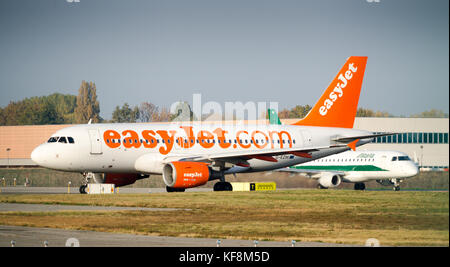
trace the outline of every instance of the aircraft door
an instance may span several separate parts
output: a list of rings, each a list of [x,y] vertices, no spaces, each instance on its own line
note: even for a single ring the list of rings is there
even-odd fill
[[[93,130],[88,130],[91,144],[91,149],[90,153],[93,154],[102,154],[102,149],[100,137],[99,130],[97,129],[91,129]]]

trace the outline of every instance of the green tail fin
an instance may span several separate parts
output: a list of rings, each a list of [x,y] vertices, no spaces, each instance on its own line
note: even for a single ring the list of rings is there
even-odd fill
[[[269,123],[269,124],[274,125],[280,125],[282,124],[278,116],[276,111],[273,109],[268,109]]]

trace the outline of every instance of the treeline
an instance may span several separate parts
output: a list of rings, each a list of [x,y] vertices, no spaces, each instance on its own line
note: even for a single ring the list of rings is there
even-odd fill
[[[298,118],[302,118],[306,116],[310,111],[313,108],[309,105],[301,106],[303,105],[298,105],[293,108],[280,110],[278,114],[280,119]],[[370,109],[363,108],[359,108],[356,113],[356,117],[398,117],[384,111],[374,111]],[[449,115],[440,110],[433,109],[409,116],[413,118],[448,118]],[[399,116],[402,117],[404,116]]]
[[[12,102],[4,108],[0,108],[0,125],[24,125],[47,124],[68,124],[75,123],[74,111],[76,104],[76,96],[70,95],[65,95],[56,93],[49,96],[27,98],[21,101],[16,102]]]
[[[100,115],[100,106],[97,98],[96,87],[95,83],[91,82],[82,81],[77,96],[67,94],[67,95],[57,93],[47,96],[26,98],[16,102],[12,101],[5,107],[0,109],[0,126],[21,125],[71,124],[82,124],[86,123],[90,120],[94,123],[119,122],[139,122],[162,121],[170,121],[174,117],[167,108],[160,108],[152,103],[144,102],[139,106],[131,107],[126,103],[121,107],[117,106],[113,112],[111,120],[105,120]]]
[[[78,96],[61,94],[57,93],[47,96],[26,98],[23,100],[15,102],[11,101],[5,108],[0,108],[0,125],[34,125],[57,124],[65,124],[86,123],[90,118],[95,122],[101,122],[99,103],[97,100],[95,83],[82,81]]]
[[[293,108],[289,109],[284,109],[280,111],[279,112],[279,118],[283,119],[296,118],[303,118],[309,113],[312,108],[312,106],[308,105],[303,106],[301,105],[297,105]],[[356,116],[359,117],[394,117],[394,116],[386,112],[376,111],[376,112],[369,109],[361,108],[360,107],[357,111]]]
[[[191,108],[187,102],[179,102],[175,110],[175,114],[171,114],[169,109],[164,107],[161,108],[149,102],[144,102],[137,106],[132,107],[126,103],[121,106],[116,106],[112,114],[112,120],[104,120],[100,115],[100,107],[96,92],[96,87],[95,83],[91,82],[82,81],[77,96],[67,94],[67,95],[57,93],[47,96],[26,98],[23,100],[15,102],[11,101],[6,107],[0,109],[0,126],[15,125],[34,125],[57,124],[82,124],[87,123],[90,119],[94,123],[110,122],[114,123],[133,122],[158,122],[177,121],[196,120]],[[302,118],[306,116],[312,108],[310,105],[298,105],[290,109],[282,109],[278,114],[281,119],[296,118]],[[358,108],[356,117],[395,117],[387,112],[371,110],[363,108]],[[409,116],[419,118],[448,118],[449,115],[439,110],[431,109],[431,110]]]

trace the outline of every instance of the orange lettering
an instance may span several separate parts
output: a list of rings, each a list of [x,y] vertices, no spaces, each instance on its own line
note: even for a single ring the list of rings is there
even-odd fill
[[[113,130],[108,130],[104,132],[103,137],[105,142],[108,147],[112,148],[116,148],[120,146],[120,142],[115,140],[120,140],[121,138],[120,134],[117,132]]]
[[[217,136],[219,141],[219,144],[221,148],[227,148],[231,146],[231,144],[230,143],[226,143],[225,134],[229,131],[224,131],[223,129],[219,128],[217,128],[217,129],[213,131]]]
[[[269,133],[271,141],[271,148],[274,148],[274,142],[273,135],[274,133],[278,134],[280,144],[280,148],[283,148],[283,140],[282,135],[285,134],[286,134],[289,140],[288,143],[289,143],[289,147],[292,148],[292,141],[291,137],[289,133],[285,131],[277,132],[279,131],[269,131]]]
[[[146,148],[153,148],[157,146],[157,141],[155,137],[153,137],[157,134],[152,130],[145,130],[141,132],[144,139],[144,141],[143,146]]]
[[[187,136],[187,140],[185,141],[183,140],[186,140],[182,137],[178,137],[178,144],[180,147],[187,148],[191,148],[195,143],[195,137],[193,133],[192,126],[181,126],[179,127],[185,130]]]
[[[269,139],[266,134],[258,130],[257,130],[253,132],[252,133],[252,139],[254,144],[257,148],[261,149],[266,147]],[[262,145],[258,143],[257,139],[255,139],[255,135],[258,133],[259,133],[263,135],[264,137],[264,144]]]
[[[163,130],[157,130],[159,131],[155,131],[163,138],[164,141],[163,141],[166,146],[165,149],[162,145],[159,149],[159,152],[162,154],[166,155],[167,154],[172,150],[174,143],[174,136],[176,132],[177,131],[170,131],[171,136],[169,136],[167,131]]]
[[[251,145],[250,144],[246,145],[243,144],[243,141],[242,143],[239,137],[241,133],[244,133],[248,135],[248,132],[246,131],[239,131],[236,133],[236,137],[239,145],[243,148],[249,148]]]
[[[203,131],[199,131],[197,139],[199,140],[199,144],[203,147],[206,148],[210,148],[215,145],[213,144],[215,143],[210,143],[206,141],[214,139],[213,133],[212,135],[209,131],[207,131],[201,130]]]
[[[122,134],[125,138],[125,135],[130,134],[130,136],[124,139],[123,144],[125,148],[130,148],[132,147],[139,148],[141,145],[138,134],[134,131],[130,130],[127,130],[122,132]]]

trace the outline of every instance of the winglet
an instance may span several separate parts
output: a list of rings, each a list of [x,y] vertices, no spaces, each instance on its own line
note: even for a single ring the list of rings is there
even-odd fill
[[[361,139],[357,139],[347,144],[347,146],[349,146],[354,152],[356,149],[356,143]]]
[[[349,58],[318,101],[305,118],[293,124],[296,125],[330,127],[353,128],[354,121],[357,110],[363,79],[367,61],[367,57],[361,57],[353,56]]]

